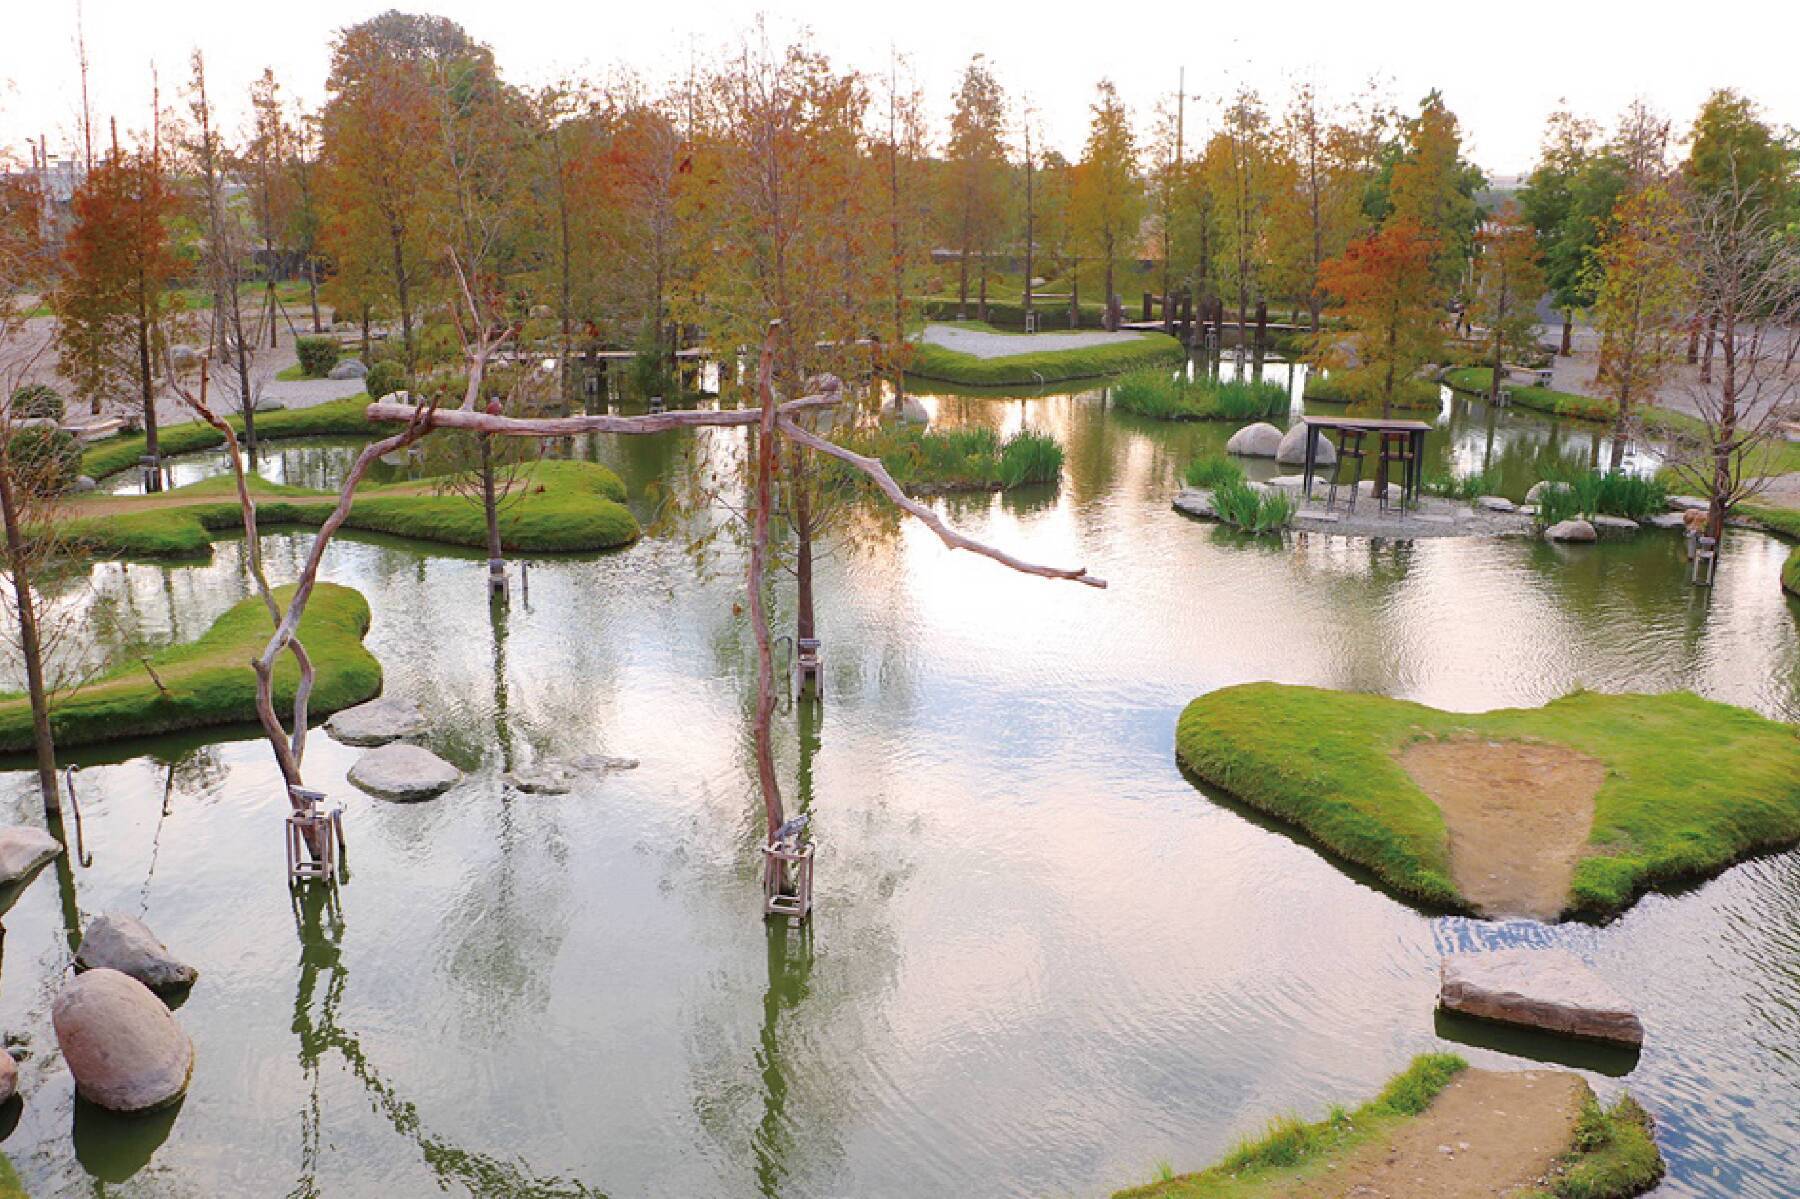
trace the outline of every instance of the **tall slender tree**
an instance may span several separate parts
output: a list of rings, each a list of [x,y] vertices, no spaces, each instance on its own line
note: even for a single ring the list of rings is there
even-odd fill
[[[965,69],[952,102],[941,213],[945,232],[959,252],[958,316],[968,317],[969,279],[972,260],[978,275],[980,320],[987,319],[987,287],[993,257],[1007,224],[1007,102],[1003,88],[982,55],[974,56]]]
[[[1117,273],[1136,253],[1143,208],[1143,192],[1138,172],[1136,144],[1128,112],[1111,81],[1102,79],[1097,86],[1083,156],[1074,173],[1071,195],[1071,218],[1078,240],[1101,265],[1105,305],[1110,315],[1116,295]]]

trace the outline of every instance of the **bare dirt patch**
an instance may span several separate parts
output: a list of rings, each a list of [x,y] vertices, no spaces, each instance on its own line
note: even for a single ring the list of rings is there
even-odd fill
[[[1443,812],[1448,830],[1451,878],[1459,890],[1483,915],[1553,920],[1567,906],[1572,874],[1587,844],[1593,823],[1596,795],[1606,776],[1602,762],[1564,747],[1545,743],[1468,739],[1415,741],[1398,756],[1401,765]]]
[[[1507,1072],[1469,1069],[1460,1072],[1424,1113],[1356,1149],[1329,1170],[1272,1194],[1280,1199],[1486,1199],[1511,1195],[1540,1182],[1572,1144],[1575,1125],[1590,1088],[1577,1074],[1548,1070]]]

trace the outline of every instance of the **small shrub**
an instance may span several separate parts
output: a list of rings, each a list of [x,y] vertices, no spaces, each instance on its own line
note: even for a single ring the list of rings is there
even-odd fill
[[[1040,432],[1023,430],[1010,437],[1000,448],[998,474],[1002,488],[1056,482],[1060,477],[1065,455],[1062,445],[1053,437]]]
[[[18,485],[29,493],[40,496],[57,495],[69,489],[81,472],[82,450],[76,438],[65,430],[42,427],[21,428],[13,434],[8,452]]]
[[[1548,481],[1564,483],[1564,487],[1547,489],[1542,495],[1550,504],[1540,503],[1540,519],[1546,519],[1548,510],[1567,514],[1550,519],[1548,523],[1574,515],[1589,517],[1602,514],[1641,520],[1666,509],[1667,486],[1658,479],[1619,471],[1603,472],[1582,468],[1553,467],[1547,474]],[[1552,500],[1551,493],[1560,493]]]
[[[335,339],[324,337],[300,337],[295,340],[296,355],[306,378],[325,378],[341,356],[341,348]]]
[[[391,360],[381,360],[371,366],[365,378],[366,391],[371,400],[378,400],[392,393],[406,388],[405,374],[399,363]]]
[[[1113,401],[1120,410],[1158,420],[1260,420],[1287,412],[1289,401],[1286,389],[1280,384],[1266,381],[1194,379],[1160,368],[1136,371],[1121,378],[1112,391]]]
[[[1241,465],[1224,456],[1214,454],[1197,458],[1187,466],[1183,476],[1187,486],[1211,490],[1228,483],[1242,483],[1245,477]]]
[[[1278,383],[1237,379],[1218,383],[1215,388],[1215,404],[1224,419],[1247,421],[1265,419],[1287,412],[1289,405],[1287,389]]]
[[[66,407],[62,396],[54,388],[42,383],[33,383],[19,387],[12,394],[10,408],[12,416],[19,419],[48,419],[60,422],[64,418]]]
[[[1484,471],[1477,471],[1461,476],[1445,473],[1428,474],[1421,482],[1421,487],[1425,492],[1451,499],[1467,501],[1487,495],[1499,495],[1499,477]]]

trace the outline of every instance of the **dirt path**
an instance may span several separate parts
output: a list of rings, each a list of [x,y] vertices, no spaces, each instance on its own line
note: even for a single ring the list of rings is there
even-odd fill
[[[1594,799],[1606,776],[1603,763],[1563,747],[1539,743],[1491,741],[1472,739],[1415,742],[1401,753],[1399,763],[1443,812],[1449,834],[1450,871],[1457,888],[1483,915],[1554,920],[1566,906],[1573,871],[1588,841],[1594,817]]]
[[[1271,1193],[1271,1199],[1487,1199],[1511,1195],[1540,1181],[1572,1143],[1575,1124],[1589,1089],[1580,1076],[1562,1071],[1540,1070],[1500,1072],[1469,1068],[1459,1073],[1423,1114],[1350,1153],[1325,1174]]]

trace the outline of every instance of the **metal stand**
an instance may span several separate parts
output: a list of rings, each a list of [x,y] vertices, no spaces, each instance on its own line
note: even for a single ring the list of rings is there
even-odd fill
[[[650,413],[662,413],[666,411],[666,404],[663,396],[657,395],[649,398],[646,410]]]
[[[796,663],[800,690],[803,696],[809,689],[818,690],[822,689],[821,640],[816,638],[800,638],[797,643]]]
[[[488,589],[491,597],[498,598],[506,598],[508,590],[508,581],[504,559],[490,558],[488,562]]]
[[[324,793],[290,786],[289,796],[303,806],[295,807],[286,818],[286,850],[290,885],[313,880],[330,881],[335,877],[340,847],[343,843],[342,808],[336,804],[326,807]],[[317,838],[322,855],[314,858],[308,838]]]
[[[1691,555],[1692,561],[1691,581],[1695,586],[1712,587],[1717,557],[1717,542],[1713,538],[1702,535],[1696,538]]]
[[[157,455],[142,455],[139,460],[141,470],[143,488],[145,495],[162,491],[161,481],[160,461]]]
[[[808,920],[812,905],[813,863],[814,848],[813,844],[788,841],[762,847],[767,859],[765,879],[765,916],[784,916],[795,922]],[[791,873],[791,890],[787,884]]]

